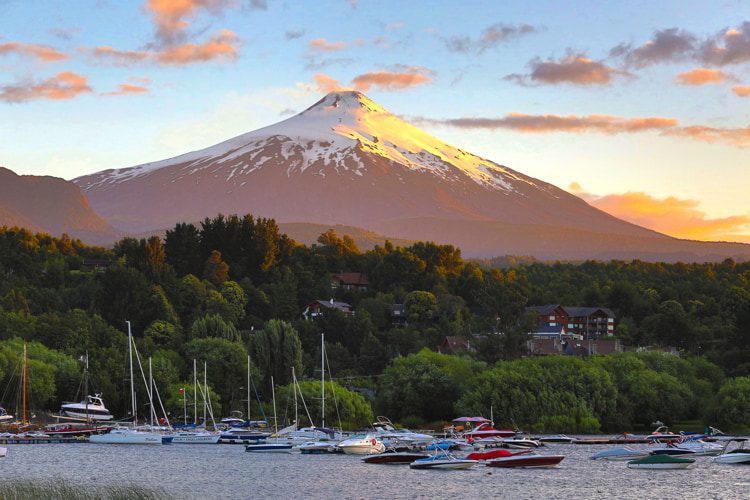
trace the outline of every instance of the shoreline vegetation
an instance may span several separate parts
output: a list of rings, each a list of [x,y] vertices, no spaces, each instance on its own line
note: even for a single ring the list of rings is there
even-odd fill
[[[0,497],[4,500],[36,500],[46,498],[53,498],[69,500],[99,500],[105,498],[109,500],[167,500],[171,497],[163,490],[136,485],[115,484],[107,485],[73,483],[71,481],[59,478],[52,479],[3,479],[0,483]]]
[[[407,247],[384,246],[361,252],[352,239],[327,230],[313,246],[300,245],[281,233],[274,219],[220,215],[197,224],[178,224],[163,237],[123,238],[110,249],[90,246],[66,236],[54,237],[16,228],[0,227],[0,387],[5,395],[0,404],[13,413],[21,351],[27,343],[33,410],[40,414],[78,396],[82,370],[81,356],[88,354],[91,392],[101,393],[109,410],[119,418],[127,417],[130,405],[125,320],[131,321],[139,353],[153,361],[153,375],[172,420],[183,421],[183,408],[192,409],[192,360],[205,367],[214,414],[226,416],[237,410],[247,413],[247,356],[258,394],[247,417],[258,420],[271,413],[272,379],[275,385],[280,417],[290,417],[291,371],[295,369],[313,417],[319,416],[320,337],[325,334],[331,394],[334,390],[341,410],[326,404],[326,420],[350,429],[368,426],[378,414],[407,426],[419,428],[467,414],[489,416],[492,408],[496,423],[535,432],[612,433],[648,428],[652,422],[698,422],[730,432],[748,432],[750,422],[750,264],[731,261],[704,264],[629,262],[540,263],[524,258],[479,263],[463,259],[459,248],[422,241]],[[525,307],[545,304],[608,307],[616,314],[616,337],[628,351],[605,356],[531,355],[527,349],[528,334],[537,322]],[[434,352],[446,337],[463,337],[472,348],[450,354]],[[334,282],[331,276],[343,273],[366,277],[363,288],[349,289]],[[139,387],[138,402],[148,401],[143,388]],[[678,355],[656,352],[669,345]],[[395,306],[403,315],[395,321]]]

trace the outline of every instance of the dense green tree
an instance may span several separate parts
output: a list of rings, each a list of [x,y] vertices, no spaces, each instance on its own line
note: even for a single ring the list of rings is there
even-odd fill
[[[737,377],[726,381],[715,396],[711,413],[709,416],[717,425],[726,430],[734,430],[747,433],[750,428],[750,377]]]
[[[233,324],[225,322],[219,315],[208,315],[198,319],[192,324],[190,332],[192,338],[206,338],[210,337],[226,339],[233,342],[237,342],[241,340],[240,333]]]
[[[255,364],[262,375],[263,387],[271,388],[271,377],[274,377],[274,384],[283,385],[290,383],[292,367],[301,377],[303,368],[302,346],[297,332],[290,323],[279,320],[268,320],[260,331],[255,331],[250,338],[248,351],[249,351]]]

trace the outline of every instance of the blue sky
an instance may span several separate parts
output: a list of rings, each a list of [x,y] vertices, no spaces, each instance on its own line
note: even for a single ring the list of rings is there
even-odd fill
[[[20,173],[70,178],[108,168],[126,167],[198,149],[279,120],[308,106],[334,86],[356,87],[393,112],[418,121],[427,130],[450,143],[582,195],[594,205],[644,225],[683,237],[750,241],[750,208],[745,191],[750,183],[750,22],[750,4],[738,1],[519,2],[477,1],[458,2],[338,0],[307,2],[264,0],[0,1],[0,164]],[[658,35],[670,30],[674,45],[662,44]]]

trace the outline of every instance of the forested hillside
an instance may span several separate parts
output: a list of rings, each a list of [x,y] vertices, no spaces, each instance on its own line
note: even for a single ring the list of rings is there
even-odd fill
[[[293,366],[301,378],[319,379],[320,334],[324,332],[331,369],[349,409],[341,416],[348,426],[366,425],[374,411],[414,424],[449,419],[459,413],[488,414],[491,405],[497,420],[539,430],[577,432],[621,429],[653,420],[705,419],[711,423],[739,428],[750,424],[750,263],[660,264],[621,261],[547,264],[508,258],[513,267],[492,268],[492,262],[464,261],[458,248],[421,242],[404,248],[387,245],[362,253],[351,239],[330,231],[321,235],[316,245],[302,246],[280,233],[276,221],[249,216],[208,218],[199,225],[178,224],[162,238],[122,239],[111,249],[86,246],[77,241],[16,229],[0,228],[0,380],[6,395],[1,403],[12,408],[13,379],[23,340],[30,342],[33,400],[39,409],[56,409],[61,401],[75,397],[80,377],[79,355],[89,353],[93,389],[102,393],[114,415],[127,414],[126,320],[131,321],[141,357],[152,357],[155,377],[175,413],[182,413],[178,390],[192,381],[192,360],[205,361],[216,404],[224,414],[246,407],[246,356],[251,355],[255,382],[263,400],[270,401],[271,376],[278,387],[289,383]],[[533,318],[523,312],[527,305],[548,303],[610,307],[617,315],[617,335],[627,346],[676,346],[683,357],[651,353],[626,353],[582,359],[561,356],[528,358],[525,339]],[[475,352],[453,357],[432,352],[447,335],[469,337],[484,334]],[[370,282],[366,292],[332,288],[331,273],[364,273]],[[352,316],[331,308],[312,320],[302,316],[311,301],[333,299],[353,305]],[[392,305],[405,305],[406,325],[393,323]],[[366,389],[373,400],[345,391],[344,387]]]

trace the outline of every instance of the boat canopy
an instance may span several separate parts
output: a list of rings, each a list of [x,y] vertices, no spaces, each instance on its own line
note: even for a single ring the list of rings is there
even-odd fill
[[[460,417],[455,419],[451,420],[454,422],[489,422],[491,421],[483,417]]]

